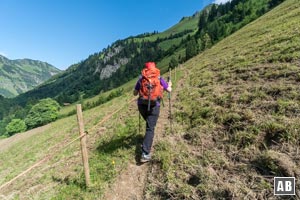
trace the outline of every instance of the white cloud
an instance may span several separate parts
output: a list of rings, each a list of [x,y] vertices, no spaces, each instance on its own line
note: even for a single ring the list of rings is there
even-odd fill
[[[229,1],[232,1],[230,0],[215,0],[214,3],[217,4],[224,4]]]
[[[3,51],[0,51],[0,55],[5,56],[3,57],[7,57],[7,54],[2,52]]]

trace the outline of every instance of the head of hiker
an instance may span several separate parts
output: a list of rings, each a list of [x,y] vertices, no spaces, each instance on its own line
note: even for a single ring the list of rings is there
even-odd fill
[[[153,143],[155,127],[159,116],[160,110],[160,105],[163,104],[163,91],[171,92],[172,90],[171,86],[172,86],[171,80],[168,82],[161,76],[160,71],[156,66],[155,62],[146,62],[142,71],[136,83],[133,94],[136,95],[140,95],[137,101],[138,109],[140,114],[146,122],[146,129],[145,134],[141,148],[141,162],[147,162],[151,160],[151,148]]]

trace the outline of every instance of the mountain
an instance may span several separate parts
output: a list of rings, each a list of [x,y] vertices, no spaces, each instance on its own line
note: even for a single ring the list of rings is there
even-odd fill
[[[171,34],[147,33],[117,41],[100,52],[89,56],[88,58],[79,63],[72,65],[63,73],[50,79],[45,83],[34,89],[16,98],[18,102],[26,102],[26,98],[34,97],[38,99],[48,97],[55,98],[59,103],[70,102],[75,102],[82,96],[85,98],[93,96],[100,93],[100,92],[109,90],[121,85],[137,76],[140,72],[144,62],[151,60],[160,61],[167,55],[171,55],[172,51],[167,51],[172,44],[177,44],[189,34],[194,32],[197,28],[197,17],[193,17],[192,19],[182,21],[181,24],[189,24],[193,20],[193,26],[188,30],[174,29]]]
[[[5,99],[0,99],[0,126],[0,133],[5,131],[6,125],[14,118],[24,119],[28,113],[30,108],[41,99],[50,97],[57,101],[59,104],[72,103],[91,97],[120,86],[138,76],[143,66],[146,61],[155,61],[163,74],[169,67],[173,68],[179,63],[183,63],[192,58],[199,53],[205,51],[225,38],[266,13],[279,4],[283,0],[233,0],[221,5],[213,4],[189,17],[184,17],[174,26],[163,32],[146,33],[116,41],[106,48],[101,51],[90,56],[84,60],[71,66],[65,71],[52,77],[44,83],[27,92],[23,93],[8,101]],[[117,96],[121,94],[122,90],[111,95],[109,99]],[[100,100],[97,104],[89,105],[88,109],[104,101]]]
[[[171,60],[176,62],[181,63],[191,58],[200,52],[208,48],[219,41],[265,13],[277,4],[271,5],[269,0],[248,0],[244,1],[234,0],[223,5],[211,5],[189,17],[183,17],[180,22],[169,29],[161,33],[155,32],[142,34],[117,41],[101,51],[90,56],[81,62],[71,66],[63,73],[54,77],[44,84],[16,98],[16,104],[25,105],[28,100],[33,98],[38,99],[49,97],[53,98],[61,104],[66,102],[70,103],[75,102],[82,98],[90,97],[119,86],[139,75],[144,62],[149,61],[154,61],[158,63],[159,68],[164,72],[168,70]],[[204,18],[200,25],[199,20]],[[282,0],[276,0],[277,3]]]
[[[34,60],[26,59],[9,60],[9,59],[1,55],[0,56],[0,95],[11,98],[32,89],[38,85],[44,82],[54,75],[60,73],[61,71],[48,63]]]
[[[153,162],[137,166],[135,158],[140,156],[140,146],[145,128],[145,122],[139,119],[135,102],[130,101],[135,79],[120,87],[129,89],[122,95],[106,103],[83,112],[89,155],[89,163],[92,186],[87,189],[85,185],[83,168],[80,154],[79,141],[75,141],[79,131],[75,115],[58,120],[50,125],[36,129],[1,140],[0,151],[0,162],[6,165],[0,165],[0,184],[11,183],[0,190],[0,194],[5,198],[38,199],[103,199],[104,193],[114,194],[119,198],[127,199],[123,194],[127,194],[128,199],[299,199],[300,195],[299,125],[300,97],[299,53],[300,37],[300,5],[298,0],[287,0],[280,5],[186,62],[176,69],[177,81],[173,80],[173,89],[171,100],[173,130],[169,129],[168,106],[161,107],[161,113],[156,130],[154,149],[152,156]],[[295,177],[296,187],[295,196],[273,196],[274,177]],[[83,105],[90,104],[101,98],[102,94],[93,98],[82,100]],[[62,108],[61,113],[70,112],[76,105]],[[139,189],[141,198],[131,194]],[[119,187],[110,187],[113,181]],[[14,180],[19,174],[23,176]]]

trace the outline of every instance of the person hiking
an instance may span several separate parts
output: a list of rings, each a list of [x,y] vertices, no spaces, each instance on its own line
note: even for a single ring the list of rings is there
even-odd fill
[[[136,83],[133,93],[135,96],[139,95],[137,102],[139,111],[141,115],[146,122],[146,128],[145,135],[143,140],[142,149],[141,161],[142,163],[150,161],[151,157],[150,153],[153,141],[155,127],[159,116],[160,110],[160,103],[162,99],[163,91],[172,92],[172,81],[166,82],[160,75],[160,70],[156,66],[155,62],[146,62],[143,70],[141,75]]]

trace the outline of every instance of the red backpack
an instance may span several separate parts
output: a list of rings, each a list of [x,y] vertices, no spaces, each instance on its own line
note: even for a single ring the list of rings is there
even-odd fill
[[[150,105],[155,105],[158,100],[162,99],[163,93],[162,87],[160,83],[160,70],[156,67],[154,62],[147,62],[149,63],[145,63],[145,67],[142,71],[141,86],[139,92],[140,99],[142,100],[143,104],[148,104],[148,110],[150,110]]]

